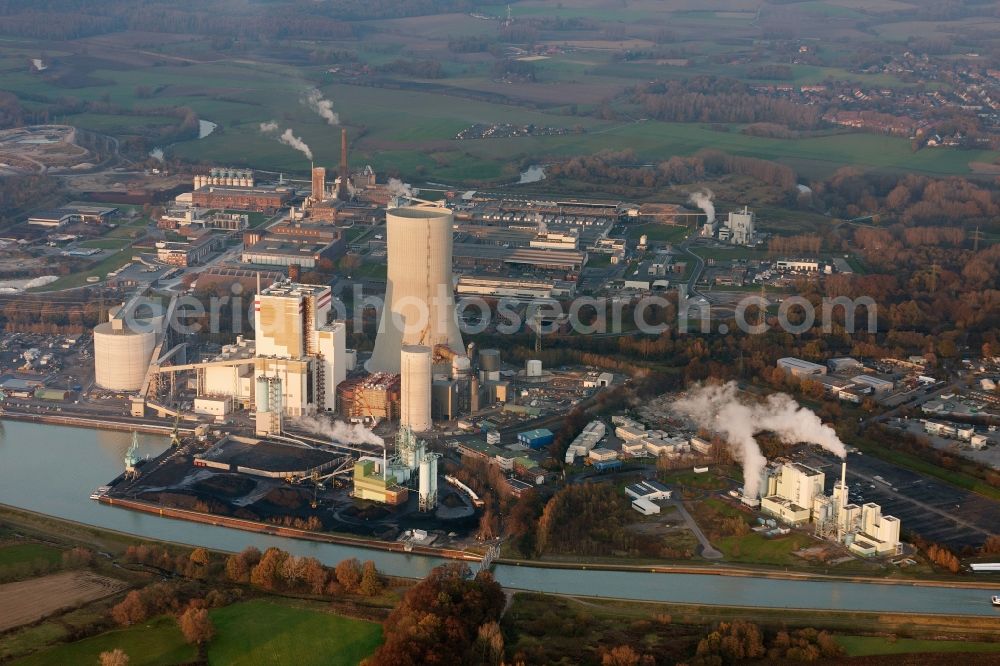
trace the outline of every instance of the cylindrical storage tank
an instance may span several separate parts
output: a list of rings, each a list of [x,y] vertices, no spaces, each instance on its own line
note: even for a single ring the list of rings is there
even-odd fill
[[[640,236],[639,244],[643,246],[644,246],[648,245],[648,235],[644,234]]]
[[[418,489],[419,495],[419,499],[424,503],[429,496],[431,489],[431,461],[425,457],[419,464],[419,485]]]
[[[437,345],[445,345],[458,354],[465,350],[456,318],[452,275],[453,214],[448,208],[429,206],[405,206],[386,210],[388,264],[385,303],[372,356],[366,367],[371,372],[400,372],[400,349],[406,345],[420,345],[433,348]]]
[[[262,377],[258,377],[255,386],[255,410],[258,412],[265,412],[269,411],[269,399],[268,382],[266,378]]]
[[[479,369],[486,372],[499,371],[500,367],[500,352],[495,349],[483,349],[479,351]]]
[[[471,412],[478,412],[480,405],[480,385],[478,377],[477,378],[474,374],[470,381],[469,388],[470,392],[469,403]]]
[[[132,330],[127,327],[116,327],[112,322],[105,322],[94,328],[94,347],[95,381],[99,387],[110,390],[123,391],[137,391],[142,387],[155,345],[156,337],[152,330]]]
[[[432,426],[431,411],[432,351],[430,347],[418,345],[403,346],[400,355],[401,392],[400,422],[402,427],[407,427],[416,432],[428,431]]]
[[[526,375],[529,377],[540,377],[542,374],[542,360],[531,359],[526,361]]]
[[[432,496],[437,496],[438,483],[437,479],[438,475],[438,458],[435,456],[430,459],[430,492]]]
[[[464,356],[455,356],[452,361],[452,377],[457,379],[468,376],[471,370],[471,363],[468,357]]]

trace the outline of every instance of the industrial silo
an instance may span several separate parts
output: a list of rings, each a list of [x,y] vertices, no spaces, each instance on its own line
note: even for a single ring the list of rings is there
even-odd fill
[[[526,376],[531,377],[542,377],[542,360],[531,359],[526,361]]]
[[[402,427],[407,427],[416,432],[428,431],[432,426],[431,412],[432,352],[430,347],[415,345],[409,345],[402,348],[400,355],[401,395],[400,422]]]
[[[101,388],[119,391],[138,391],[142,386],[149,366],[156,341],[156,332],[150,328],[134,329],[126,326],[122,320],[100,323],[94,330],[95,383]]]
[[[457,353],[462,353],[464,349],[456,318],[452,276],[452,246],[453,214],[449,209],[435,206],[404,206],[388,210],[386,215],[388,263],[385,303],[372,356],[365,367],[371,372],[400,372],[400,351],[404,345],[420,345],[432,348],[442,343]]]
[[[500,370],[500,352],[495,349],[481,349],[478,356],[479,360],[479,370],[486,372],[495,372]]]
[[[419,506],[422,510],[426,510],[430,503],[431,481],[431,459],[425,458],[419,463],[419,471],[418,502]]]

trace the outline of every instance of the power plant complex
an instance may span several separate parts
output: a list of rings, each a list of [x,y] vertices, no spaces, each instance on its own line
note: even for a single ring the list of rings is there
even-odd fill
[[[180,417],[184,410],[208,416],[222,423],[238,410],[249,412],[257,437],[294,438],[298,420],[323,414],[372,423],[398,420],[400,427],[394,454],[384,445],[381,456],[373,455],[378,447],[355,447],[354,497],[394,505],[407,501],[409,485],[415,485],[421,510],[432,510],[437,504],[438,455],[429,453],[415,433],[431,431],[435,412],[455,419],[460,409],[478,408],[481,383],[472,373],[472,364],[459,332],[455,309],[452,257],[453,214],[448,208],[430,202],[405,200],[387,210],[388,279],[383,309],[373,353],[366,365],[367,374],[345,381],[356,364],[356,351],[347,349],[347,324],[331,318],[332,288],[280,279],[258,289],[253,301],[254,341],[241,337],[212,357],[188,362],[188,342],[171,334],[176,295],[162,314],[138,322],[134,302],[113,309],[109,320],[94,329],[96,381],[101,388],[131,393],[133,416],[143,416],[148,408],[163,417]],[[315,205],[326,199],[325,169],[312,170]],[[499,380],[495,358],[487,351],[482,365],[494,380]],[[179,394],[193,390],[196,396],[189,411],[177,405]]]

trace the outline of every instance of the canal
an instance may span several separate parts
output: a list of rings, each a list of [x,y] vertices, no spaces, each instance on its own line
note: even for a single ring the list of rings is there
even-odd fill
[[[424,576],[444,559],[333,544],[317,543],[169,519],[104,505],[88,499],[90,493],[122,472],[122,459],[131,441],[131,434],[0,420],[0,503],[86,524],[145,537],[236,552],[251,544],[261,549],[276,546],[299,556],[312,556],[330,565],[350,557],[374,561],[379,569],[390,575],[416,578]],[[992,590],[984,584],[981,589],[926,587],[858,582],[805,581],[696,574],[664,574],[503,566],[496,567],[496,577],[505,587],[554,593],[680,603],[802,609],[980,615],[997,615],[988,601]],[[142,454],[154,457],[165,449],[169,440],[161,436],[139,435]]]

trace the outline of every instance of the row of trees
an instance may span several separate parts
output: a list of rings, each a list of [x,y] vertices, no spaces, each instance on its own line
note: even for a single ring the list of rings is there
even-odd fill
[[[711,77],[696,77],[692,79],[654,82],[636,86],[627,93],[629,101],[639,107],[650,117],[669,122],[696,122],[741,123],[776,122],[797,129],[815,129],[822,125],[822,111],[819,107],[754,93],[749,86],[734,79]]]
[[[603,188],[609,185],[637,188],[649,188],[698,182],[709,176],[745,175],[783,190],[791,189],[796,185],[797,175],[791,168],[771,161],[748,157],[730,155],[714,149],[704,149],[690,157],[674,156],[655,165],[644,165],[633,150],[603,151],[590,156],[579,156],[550,166],[547,176],[551,178],[561,178],[589,183],[599,183]]]
[[[754,623],[742,620],[722,622],[698,644],[695,659],[691,661],[692,666],[704,666],[765,660],[769,662],[800,661],[813,661],[843,657],[844,651],[829,632],[809,628],[778,632],[767,646],[764,632]]]

